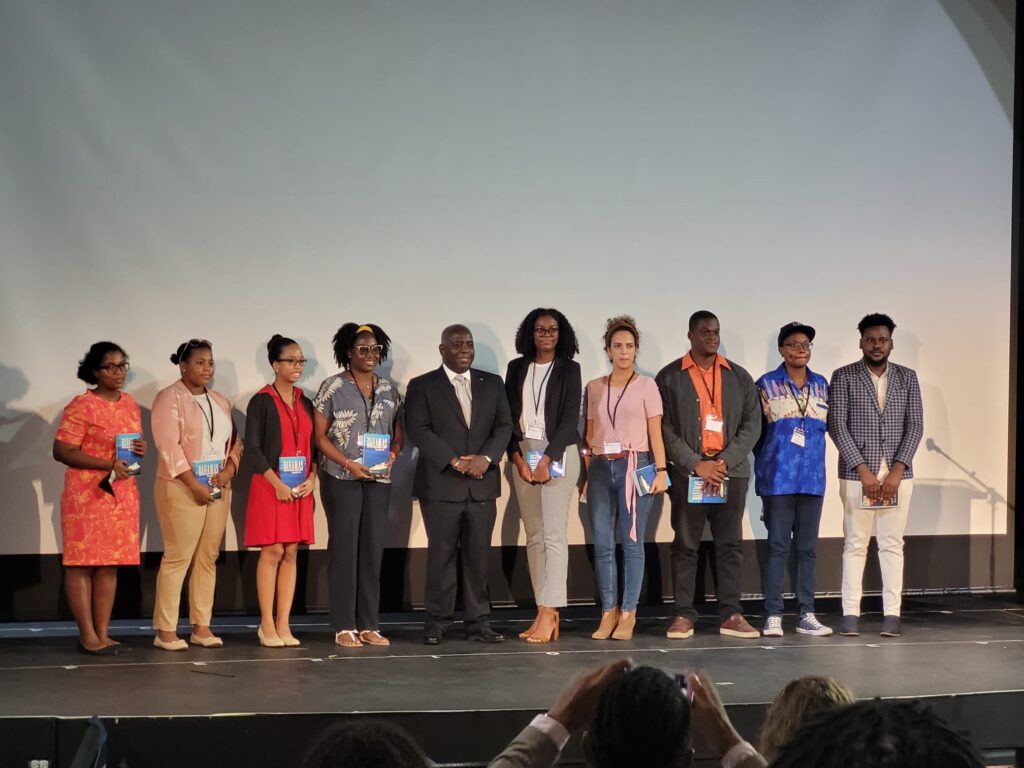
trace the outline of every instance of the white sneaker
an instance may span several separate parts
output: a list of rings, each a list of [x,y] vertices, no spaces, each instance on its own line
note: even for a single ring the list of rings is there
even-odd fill
[[[782,616],[768,616],[762,632],[763,636],[770,637],[782,637],[784,633],[782,626]]]
[[[800,634],[819,636],[828,636],[833,634],[833,630],[819,622],[813,613],[806,613],[801,618],[796,630]]]

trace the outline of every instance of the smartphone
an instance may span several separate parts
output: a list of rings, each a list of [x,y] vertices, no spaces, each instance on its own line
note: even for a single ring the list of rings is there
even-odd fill
[[[693,691],[689,684],[689,675],[685,673],[678,673],[673,676],[676,683],[679,687],[687,701],[692,704],[693,700]]]

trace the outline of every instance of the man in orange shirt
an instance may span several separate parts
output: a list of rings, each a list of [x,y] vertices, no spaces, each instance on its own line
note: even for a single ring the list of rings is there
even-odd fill
[[[673,531],[672,568],[677,616],[666,635],[672,639],[691,638],[698,615],[693,607],[699,546],[705,523],[709,521],[715,548],[717,592],[721,618],[720,634],[743,638],[757,638],[761,634],[743,618],[740,602],[740,582],[743,562],[742,521],[750,472],[749,455],[761,432],[761,413],[759,397],[751,376],[740,366],[719,354],[720,326],[716,315],[703,309],[690,316],[688,335],[691,351],[663,368],[656,377],[665,407],[662,425],[671,482],[670,494]],[[701,479],[706,493],[726,489],[726,499],[720,503],[690,503],[688,489],[691,475]]]

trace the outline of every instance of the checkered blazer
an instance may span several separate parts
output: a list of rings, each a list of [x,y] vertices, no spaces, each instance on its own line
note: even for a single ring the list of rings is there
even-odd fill
[[[923,435],[923,407],[918,379],[914,370],[889,362],[888,367],[888,383],[884,409],[879,409],[875,386],[863,360],[834,370],[830,381],[828,431],[839,451],[839,479],[858,480],[857,466],[865,462],[870,472],[878,474],[883,457],[890,468],[896,460],[906,465],[905,477],[913,477],[912,461]]]

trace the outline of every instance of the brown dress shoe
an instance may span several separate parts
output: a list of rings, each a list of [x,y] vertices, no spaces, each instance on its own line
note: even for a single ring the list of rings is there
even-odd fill
[[[720,634],[723,635],[747,639],[754,639],[760,637],[760,632],[749,624],[741,614],[737,613],[731,616],[720,625]]]
[[[670,626],[666,633],[666,637],[670,639],[687,639],[693,636],[694,632],[694,623],[689,619],[679,615]]]

